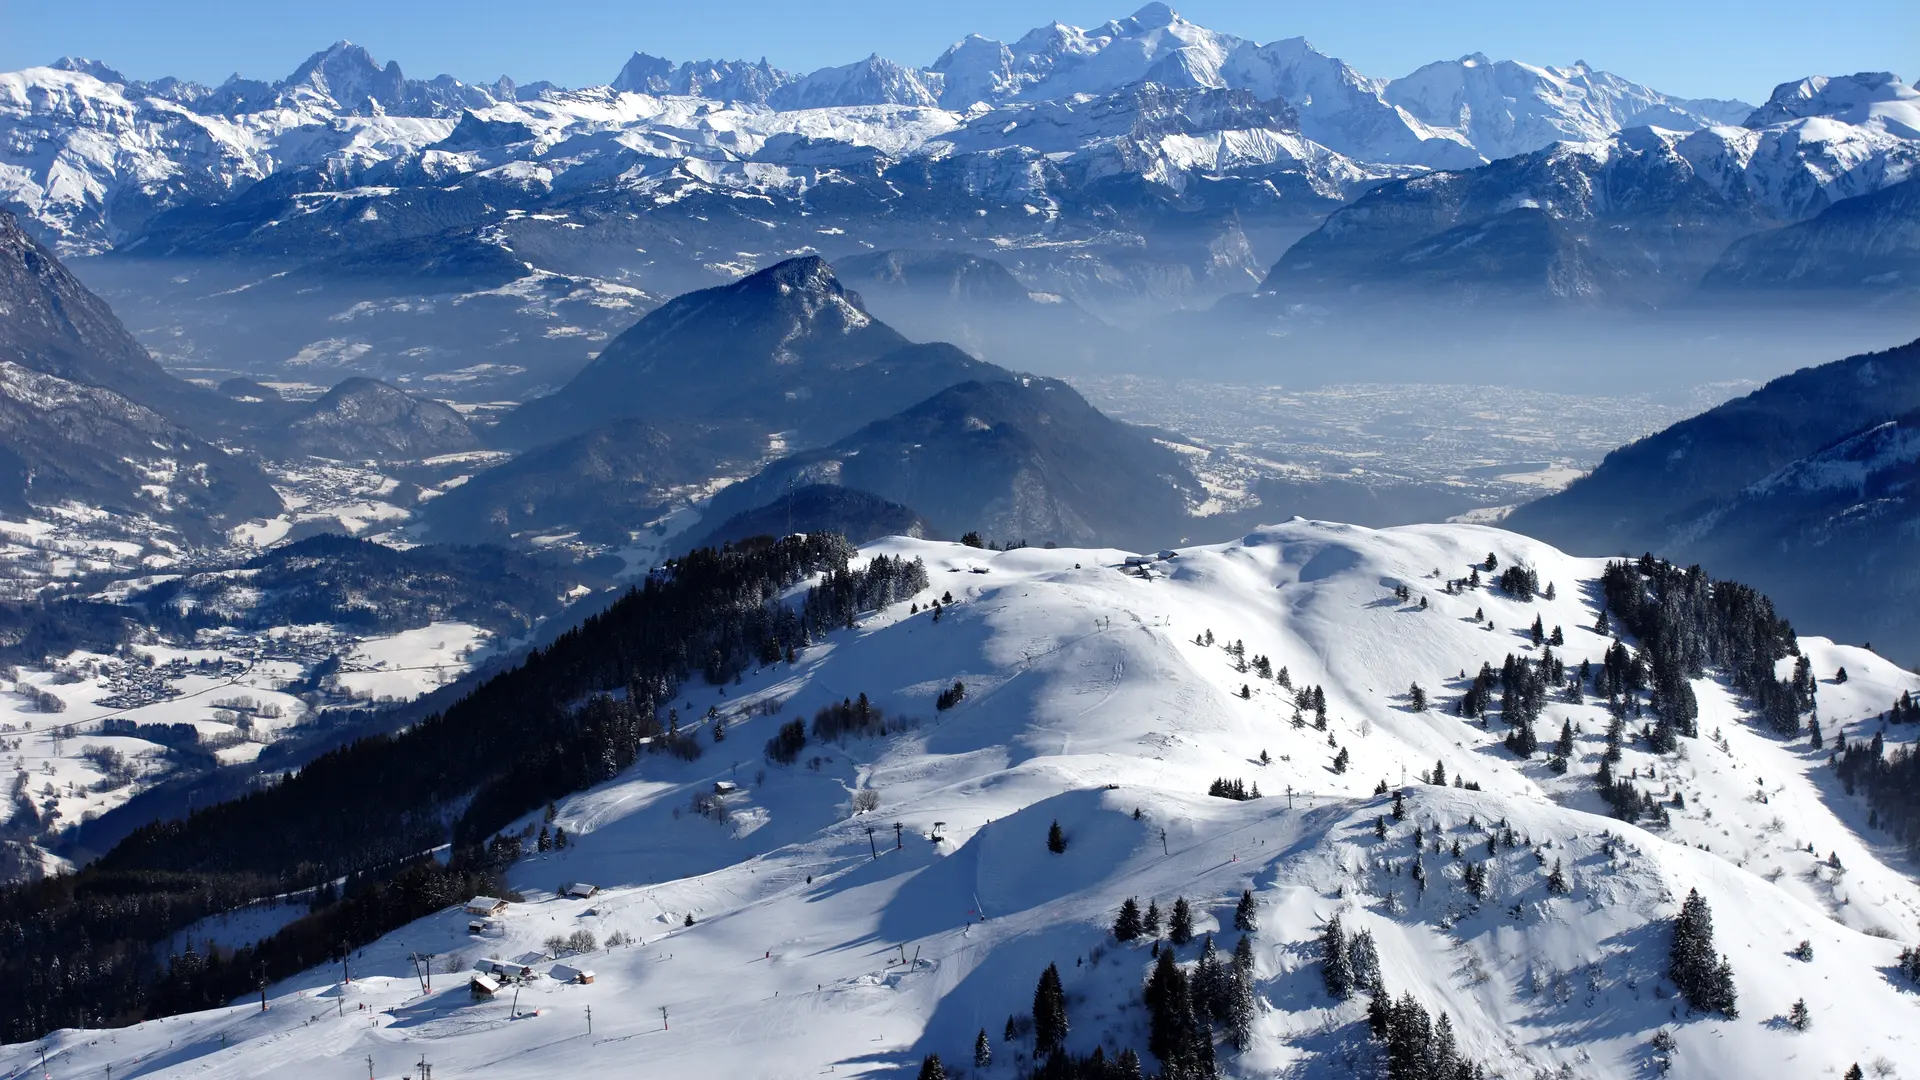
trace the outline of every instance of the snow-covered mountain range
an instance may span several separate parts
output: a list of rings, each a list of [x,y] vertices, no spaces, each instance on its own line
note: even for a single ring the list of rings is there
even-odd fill
[[[1054,23],[1008,43],[970,36],[921,69],[878,57],[802,75],[743,61],[672,62],[638,52],[607,86],[581,89],[406,77],[396,62],[378,63],[362,46],[336,42],[275,83],[235,78],[217,88],[173,80],[131,81],[99,61],[70,59],[0,77],[0,198],[69,250],[98,251],[134,240],[150,217],[168,208],[225,200],[267,176],[311,171],[327,189],[454,180],[548,191],[617,179],[645,193],[675,174],[733,190],[786,193],[906,159],[967,158],[971,185],[992,184],[1012,195],[1077,156],[1108,160],[1087,170],[1086,183],[1118,168],[1173,185],[1196,175],[1279,172],[1303,174],[1313,189],[1338,199],[1406,170],[1467,167],[1565,142],[1597,143],[1628,127],[1652,125],[1677,132],[1822,120],[1810,143],[1862,124],[1895,133],[1912,94],[1890,75],[1796,81],[1757,113],[1741,102],[1680,99],[1589,66],[1545,67],[1475,56],[1431,64],[1399,80],[1368,77],[1297,38],[1262,44],[1199,26],[1155,3],[1129,17],[1086,29]],[[1842,93],[1856,109],[1843,115],[1832,104]]]
[[[1273,333],[1295,334],[1331,297],[1434,284],[1445,299],[1505,295],[1644,306],[1690,301],[1731,244],[1791,227],[1913,175],[1916,93],[1890,73],[1791,77],[1765,106],[1680,98],[1583,64],[1540,66],[1473,55],[1389,79],[1365,75],[1298,38],[1259,43],[1196,25],[1158,4],[1096,27],[1044,26],[1007,43],[969,36],[923,67],[877,57],[802,75],[755,60],[672,61],[637,52],[605,86],[419,79],[345,41],[320,51],[285,79],[206,85],[128,79],[99,61],[75,60],[0,75],[0,204],[62,254],[108,254],[85,269],[165,365],[215,384],[234,375],[324,383],[361,375],[416,390],[435,383],[487,398],[527,399],[561,383],[662,298],[736,279],[802,253],[842,258],[903,249],[955,251],[999,261],[1022,284],[1128,330],[1267,286],[1288,314],[1218,320],[1219,354],[1263,355]],[[1724,266],[1713,277],[1741,288],[1802,289],[1791,270]],[[1186,327],[1136,335],[1111,356],[1139,364],[1190,339]],[[1823,258],[1843,264],[1884,240],[1846,228],[1825,232]],[[1049,345],[998,347],[993,358],[1059,376]]]

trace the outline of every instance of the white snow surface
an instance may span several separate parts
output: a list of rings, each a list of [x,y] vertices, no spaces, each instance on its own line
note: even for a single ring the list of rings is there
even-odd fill
[[[1116,946],[1106,930],[1123,898],[1193,901],[1199,930],[1232,947],[1232,905],[1244,888],[1259,900],[1257,1040],[1244,1055],[1220,1049],[1226,1076],[1369,1076],[1363,998],[1334,1003],[1324,993],[1312,943],[1327,916],[1375,934],[1388,986],[1452,1017],[1463,1049],[1497,1076],[1650,1076],[1655,1032],[1674,1034],[1673,1077],[1838,1077],[1853,1061],[1920,1073],[1910,993],[1891,969],[1920,917],[1920,887],[1816,753],[1760,732],[1721,683],[1699,680],[1701,737],[1665,759],[1629,747],[1618,769],[1657,794],[1685,793],[1670,826],[1650,831],[1605,817],[1592,789],[1605,713],[1595,705],[1548,705],[1542,740],[1570,718],[1584,729],[1568,775],[1515,761],[1492,732],[1445,712],[1464,672],[1534,648],[1524,630],[1536,615],[1565,629],[1567,661],[1600,657],[1591,586],[1603,566],[1496,529],[1461,524],[1372,530],[1299,520],[1124,573],[1120,551],[990,551],[894,538],[865,549],[924,559],[933,583],[915,602],[953,593],[940,623],[900,602],[736,687],[686,689],[680,715],[727,714],[729,737],[692,764],[657,756],[558,806],[570,849],[525,860],[509,876],[523,896],[482,939],[455,908],[405,927],[357,954],[350,986],[330,967],[274,986],[268,1011],[251,1002],[111,1031],[60,1031],[43,1041],[53,1075],[323,1078],[412,1074],[423,1058],[444,1075],[896,1076],[933,1051],[975,1077],[1014,1077],[1019,1046],[999,1039],[1008,1013],[1026,1013],[1039,971],[1056,962],[1066,983],[1073,1050],[1145,1046],[1146,942]],[[438,974],[423,994],[406,956],[424,950],[463,970],[484,957],[512,958],[577,929],[634,935],[640,943],[565,960],[597,973],[592,986],[542,980],[486,1002],[470,1000],[464,974]],[[1669,921],[1691,888],[1708,899],[1740,993],[1740,1018],[1689,1016],[1663,980]],[[1859,737],[1915,676],[1862,650],[1804,637],[1828,733]],[[810,745],[792,767],[764,763],[758,750],[780,722],[861,692],[918,728],[886,739]],[[1449,597],[1442,586],[1487,555],[1535,567],[1559,598],[1522,603],[1486,589]],[[1328,696],[1329,730],[1293,725],[1290,696],[1273,682],[1237,672],[1223,644],[1234,639]],[[1504,820],[1520,842],[1492,855],[1492,896],[1472,902],[1450,844],[1487,859],[1489,827]],[[1407,791],[1407,816],[1376,840],[1381,780]],[[1216,776],[1256,781],[1266,797],[1239,803],[1204,794]],[[725,824],[691,812],[690,798],[732,780]],[[0,1048],[0,1076],[38,1070],[38,1044]],[[1426,786],[1415,778],[1437,761],[1485,790]],[[1404,872],[1418,824],[1431,886],[1421,893]],[[1549,896],[1544,877],[1556,861],[1572,876],[1571,896]],[[959,679],[967,692],[955,708],[935,711],[934,694]],[[1780,1019],[1803,996],[1814,1020],[1803,1034]],[[1411,712],[1406,689],[1416,681],[1436,697],[1432,712]],[[995,1064],[974,1071],[970,1047],[984,1027]],[[878,811],[850,815],[855,789],[878,791]],[[591,900],[555,895],[576,880],[601,887]],[[1353,767],[1335,775],[1330,740],[1351,751]],[[1051,821],[1069,837],[1064,855],[1045,848]]]

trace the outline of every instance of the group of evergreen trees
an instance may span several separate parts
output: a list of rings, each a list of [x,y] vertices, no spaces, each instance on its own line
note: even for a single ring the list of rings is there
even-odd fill
[[[1531,602],[1540,591],[1539,576],[1533,568],[1515,563],[1502,571],[1496,579],[1496,584],[1505,592],[1516,599],[1525,602]]]
[[[1684,569],[1646,554],[1636,562],[1611,562],[1601,576],[1608,611],[1637,639],[1650,671],[1656,711],[1666,723],[1681,724],[1692,720],[1692,694],[1684,681],[1702,676],[1710,668],[1725,672],[1735,687],[1751,699],[1770,728],[1782,735],[1795,735],[1800,729],[1799,715],[1811,705],[1806,689],[1775,677],[1776,661],[1799,652],[1792,626],[1775,614],[1770,600],[1752,588],[1735,582],[1710,580],[1699,566]]]
[[[1396,1002],[1382,987],[1373,995],[1368,1012],[1369,1030],[1385,1049],[1385,1075],[1388,1080],[1484,1080],[1484,1068],[1460,1054],[1449,1016],[1442,1012],[1436,1020],[1405,991]]]
[[[1251,786],[1239,779],[1216,778],[1210,785],[1208,791],[1209,796],[1241,801],[1252,800],[1262,798],[1256,781]]]
[[[1706,901],[1695,890],[1691,890],[1674,925],[1669,957],[1668,976],[1692,1009],[1703,1012],[1718,1012],[1730,1018],[1738,1016],[1737,997],[1729,961],[1715,951],[1711,911]]]
[[[909,724],[902,720],[890,725],[882,708],[871,702],[863,691],[856,699],[844,699],[840,702],[823,706],[815,712],[811,726],[812,738],[823,741],[830,741],[847,736],[860,737],[878,736],[905,729]]]
[[[1916,699],[1910,690],[1902,693],[1885,714],[1885,719],[1896,724],[1920,722],[1920,701]]]
[[[1334,914],[1323,927],[1319,946],[1323,982],[1329,995],[1338,1000],[1348,999],[1357,991],[1372,991],[1380,989],[1380,962],[1371,932],[1363,929],[1350,937],[1346,932],[1339,916]]]
[[[1837,772],[1848,794],[1864,792],[1871,810],[1870,825],[1885,829],[1907,846],[1910,853],[1920,854],[1920,754],[1911,743],[1887,752],[1883,735],[1877,732],[1869,739],[1840,739],[1834,753]]]
[[[928,588],[929,580],[923,561],[877,555],[863,568],[850,568],[844,565],[828,569],[820,583],[808,593],[799,615],[806,633],[816,637],[835,629],[852,627],[859,613],[880,609]]]
[[[1136,897],[1125,900],[1111,930],[1120,943],[1152,937],[1155,964],[1142,996],[1149,1011],[1149,1050],[1162,1064],[1161,1076],[1192,1080],[1210,1080],[1217,1075],[1214,1047],[1215,1030],[1223,1031],[1232,1047],[1244,1051],[1251,1044],[1251,1027],[1257,1011],[1254,989],[1252,937],[1258,928],[1257,904],[1250,890],[1243,891],[1236,905],[1232,923],[1240,936],[1229,959],[1223,958],[1212,934],[1206,935],[1191,968],[1180,965],[1176,951],[1194,940],[1193,906],[1182,896],[1172,904],[1165,941],[1160,940],[1161,914],[1157,902],[1151,901],[1143,914]],[[1093,1071],[1046,1071],[1050,1069],[1093,1069],[1092,1059],[1068,1059],[1050,1064],[1032,1075],[1115,1076],[1121,1073]],[[1053,984],[1044,977],[1036,996],[1035,1025],[1037,1039],[1043,1014],[1052,1022],[1053,1005],[1042,1006],[1039,998],[1053,994]],[[1124,1056],[1111,1065],[1098,1058],[1098,1068],[1112,1069],[1128,1059]]]
[[[941,711],[946,711],[959,703],[965,696],[965,684],[956,680],[950,687],[942,689],[936,696],[936,710]]]
[[[1363,929],[1349,937],[1338,915],[1331,916],[1323,928],[1319,944],[1322,977],[1329,996],[1344,1001],[1363,991],[1372,995],[1367,1017],[1371,1034],[1385,1049],[1385,1074],[1393,1080],[1476,1080],[1484,1075],[1483,1069],[1459,1053],[1449,1018],[1442,1012],[1437,1021],[1407,993],[1396,1002],[1383,983],[1379,956],[1371,933]]]

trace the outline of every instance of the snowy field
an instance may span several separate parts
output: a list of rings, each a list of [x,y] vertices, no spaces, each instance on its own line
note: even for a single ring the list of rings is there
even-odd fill
[[[360,641],[345,658],[336,683],[354,696],[376,700],[407,701],[445,685],[466,672],[490,652],[491,635],[473,625],[449,620],[394,634]]]
[[[1538,730],[1548,742],[1566,719],[1581,729],[1568,773],[1513,758],[1492,731],[1451,714],[1466,672],[1538,651],[1526,630],[1535,618],[1564,630],[1567,662],[1601,659],[1593,588],[1602,566],[1495,529],[1459,524],[1373,530],[1298,521],[1126,573],[1121,551],[990,551],[895,539],[865,549],[924,558],[933,581],[913,614],[905,601],[732,688],[689,687],[676,704],[682,717],[727,716],[727,735],[690,764],[659,755],[557,807],[568,850],[528,857],[509,876],[522,895],[482,937],[453,909],[405,927],[356,955],[348,986],[334,966],[270,988],[271,999],[114,1030],[57,1032],[41,1043],[0,1048],[0,1079],[38,1075],[43,1049],[53,1076],[333,1079],[414,1075],[425,1060],[443,1077],[901,1075],[938,1052],[954,1074],[1014,1078],[1032,1041],[1001,1041],[1009,1015],[1026,1013],[1047,963],[1063,973],[1074,1052],[1146,1047],[1147,941],[1118,945],[1107,931],[1123,899],[1192,902],[1198,930],[1232,951],[1232,908],[1244,889],[1257,899],[1255,1041],[1245,1053],[1219,1047],[1224,1076],[1374,1076],[1378,1051],[1366,1038],[1364,994],[1340,1003],[1325,994],[1314,942],[1331,915],[1377,939],[1385,985],[1451,1017],[1463,1052],[1503,1078],[1656,1076],[1654,1038],[1670,1033],[1672,1077],[1838,1078],[1855,1061],[1873,1075],[1920,1076],[1916,999],[1893,965],[1920,923],[1913,869],[1838,786],[1822,752],[1765,734],[1719,682],[1697,680],[1701,736],[1659,759],[1629,745],[1617,771],[1670,803],[1671,825],[1646,829],[1608,818],[1593,787],[1607,715],[1599,705],[1549,702]],[[1827,739],[1878,731],[1877,714],[1920,679],[1863,650],[1805,637]],[[1689,1015],[1663,978],[1670,918],[1692,888],[1708,900],[1740,994],[1738,1019]],[[915,727],[895,737],[809,745],[792,766],[767,763],[760,749],[781,722],[861,693]],[[485,1001],[471,997],[464,972],[485,958],[516,959],[583,929],[597,947],[565,962],[596,972],[591,986],[543,978]],[[1491,551],[1555,584],[1557,599],[1522,603],[1488,588],[1450,596],[1442,586]],[[1325,731],[1273,680],[1237,669],[1231,640],[1327,696]],[[1257,782],[1264,798],[1237,802],[1205,794],[1216,777]],[[1462,888],[1464,866],[1484,859],[1491,872],[1484,900]],[[1437,762],[1482,790],[1420,783]],[[694,802],[725,780],[724,814],[697,814]],[[1394,820],[1380,782],[1407,792],[1405,820]],[[431,993],[407,957],[435,954]],[[995,1058],[975,1069],[972,1042],[985,1029]],[[1813,1017],[1805,1032],[1784,1021],[1800,997]],[[934,697],[958,679],[966,695],[944,712]],[[572,881],[602,888],[588,900],[557,896]],[[1571,891],[1555,896],[1545,882],[1558,863]],[[1424,713],[1409,701],[1414,682],[1434,697]],[[1058,855],[1045,842],[1056,820],[1068,842]],[[1429,878],[1422,889],[1405,870],[1417,855]],[[925,605],[951,592],[938,624]]]
[[[305,714],[305,704],[278,688],[300,673],[296,666],[256,660],[220,650],[136,646],[126,658],[76,651],[44,671],[21,668],[0,685],[0,764],[9,772],[12,796],[0,811],[0,822],[19,826],[22,793],[31,801],[45,827],[66,827],[113,809],[167,775],[176,766],[164,744],[149,738],[107,732],[108,724],[187,725],[223,764],[249,760]],[[46,710],[56,700],[60,710]]]
[[[187,725],[219,766],[251,762],[266,745],[284,736],[308,713],[308,704],[286,689],[311,676],[314,661],[336,654],[342,659],[326,690],[362,701],[405,702],[455,680],[492,653],[492,636],[472,624],[448,621],[380,637],[355,638],[330,625],[275,627],[259,635],[209,632],[206,647],[133,646],[126,657],[78,651],[43,669],[19,668],[0,680],[0,762],[9,783],[0,822],[33,837],[68,827],[117,807],[174,772],[180,763],[159,732],[131,734],[109,728],[122,725]],[[29,801],[41,824],[20,820]]]

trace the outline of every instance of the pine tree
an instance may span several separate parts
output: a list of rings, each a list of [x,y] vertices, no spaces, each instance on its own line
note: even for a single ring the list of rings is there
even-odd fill
[[[1456,1040],[1450,1018],[1442,1011],[1435,1022],[1429,1075],[1440,1080],[1448,1080],[1455,1075],[1459,1062]]]
[[[1329,995],[1339,1001],[1351,997],[1354,986],[1354,974],[1347,938],[1338,915],[1334,915],[1328,920],[1321,936],[1321,953],[1323,981]]]
[[[1547,887],[1549,894],[1557,896],[1565,896],[1571,893],[1571,886],[1564,871],[1562,860],[1556,858],[1547,881]]]
[[[1376,1038],[1385,1039],[1389,1036],[1392,1024],[1391,996],[1384,986],[1377,986],[1374,990],[1368,1007],[1367,1016],[1370,1033]]]
[[[1062,1050],[1069,1026],[1062,982],[1056,965],[1050,963],[1040,976],[1033,999],[1033,1014],[1036,1058]]]
[[[1803,998],[1799,998],[1790,1008],[1788,1016],[1788,1023],[1798,1031],[1805,1031],[1810,1027],[1811,1021],[1810,1011]]]
[[[1143,1075],[1139,1059],[1135,1051],[1131,1047],[1123,1049],[1116,1061],[1116,1074],[1117,1080],[1142,1080]]]
[[[1395,821],[1404,820],[1405,814],[1404,791],[1395,791],[1393,797],[1393,803],[1391,811],[1392,816]]]
[[[1236,930],[1249,934],[1257,930],[1256,904],[1250,889],[1244,890],[1235,910],[1234,925]]]
[[[1122,905],[1113,927],[1113,933],[1116,939],[1123,942],[1133,941],[1139,937],[1142,928],[1139,908],[1135,899],[1130,897]]]
[[[1669,977],[1679,989],[1691,1008],[1704,1012],[1720,1012],[1730,1017],[1737,1017],[1736,996],[1730,964],[1714,951],[1711,909],[1696,890],[1691,890],[1675,923],[1669,958]]]
[[[1355,988],[1369,991],[1377,989],[1381,982],[1381,968],[1379,955],[1371,931],[1362,929],[1351,936],[1348,947],[1349,964],[1352,975],[1352,981]]]
[[[1864,1080],[1864,1074],[1860,1065],[1856,1061],[1844,1075],[1843,1080]]]
[[[1193,919],[1190,906],[1187,900],[1182,896],[1176,898],[1170,917],[1168,938],[1174,946],[1184,946],[1192,940],[1193,932]]]
[[[1251,1046],[1251,1028],[1257,1012],[1254,994],[1254,959],[1250,937],[1242,936],[1236,945],[1230,968],[1231,981],[1227,1006],[1226,1026],[1229,1038],[1236,1050],[1243,1052]]]
[[[1047,841],[1047,847],[1050,852],[1057,854],[1064,853],[1067,847],[1067,840],[1059,823],[1056,818],[1052,823],[1048,832]]]
[[[1519,721],[1508,733],[1504,741],[1507,748],[1518,757],[1525,759],[1529,758],[1538,750],[1538,740],[1531,720],[1523,716]]]
[[[1556,741],[1555,751],[1558,756],[1564,759],[1570,759],[1574,753],[1575,747],[1574,735],[1570,720],[1564,720],[1562,730]]]
[[[1417,683],[1413,683],[1409,690],[1409,697],[1412,710],[1416,712],[1427,712],[1428,703],[1427,692]]]
[[[1149,905],[1143,921],[1142,928],[1143,933],[1149,937],[1157,938],[1161,932],[1162,916],[1155,900],[1150,899]]]
[[[990,1066],[992,1061],[992,1052],[990,1042],[985,1027],[979,1029],[974,1048],[973,1062],[976,1068],[984,1069]]]
[[[1018,1037],[1018,1029],[1015,1017],[1010,1014],[1006,1022],[1003,1034],[1003,1041],[1011,1043]]]
[[[918,1074],[918,1080],[946,1080],[947,1074],[938,1054],[928,1054],[924,1059]]]
[[[1537,615],[1530,628],[1530,632],[1533,643],[1537,648],[1546,642],[1545,630],[1541,617]]]
[[[1204,938],[1200,956],[1191,979],[1196,1015],[1224,1022],[1230,999],[1230,973],[1220,959],[1214,937],[1209,933]]]
[[[1187,1050],[1194,1021],[1189,987],[1186,977],[1174,961],[1171,950],[1163,950],[1143,992],[1143,999],[1150,1012],[1149,1049],[1166,1066],[1182,1060]]]

